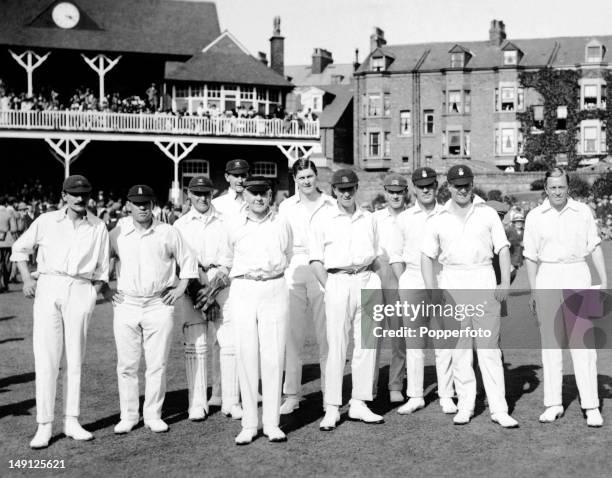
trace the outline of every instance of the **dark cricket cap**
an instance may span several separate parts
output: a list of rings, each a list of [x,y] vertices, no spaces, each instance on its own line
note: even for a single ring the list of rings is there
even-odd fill
[[[235,174],[245,173],[249,171],[249,166],[248,162],[242,159],[235,159],[230,161],[226,163],[225,171],[226,173]]]
[[[437,174],[435,170],[429,167],[419,167],[413,171],[412,178],[412,183],[416,186],[427,186],[432,184],[437,181]]]
[[[134,185],[129,189],[127,197],[130,202],[144,202],[151,201],[155,200],[154,190],[149,186],[140,184],[141,185]]]
[[[342,188],[343,187],[352,187],[358,184],[359,180],[358,176],[353,170],[347,169],[338,169],[332,176],[331,185]]]
[[[64,180],[62,188],[66,192],[71,194],[76,193],[90,193],[92,189],[91,185],[88,180],[84,176],[80,175],[71,175]]]
[[[254,176],[250,177],[245,181],[244,186],[249,192],[255,192],[253,193],[261,192],[265,192],[271,189],[270,181],[266,178],[261,176]]]
[[[193,177],[190,181],[188,185],[188,190],[194,192],[210,192],[214,190],[213,182],[208,178],[204,176],[196,176],[198,177]]]
[[[456,165],[451,167],[448,171],[447,176],[447,181],[454,185],[461,186],[469,184],[473,181],[474,176],[470,168],[466,166],[462,165]]]
[[[392,173],[387,175],[384,179],[383,184],[384,188],[391,191],[403,191],[408,187],[408,183],[405,177],[400,174],[396,173]]]

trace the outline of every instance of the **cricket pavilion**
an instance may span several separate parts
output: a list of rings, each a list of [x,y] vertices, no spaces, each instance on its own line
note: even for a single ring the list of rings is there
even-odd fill
[[[224,166],[229,159],[241,158],[250,162],[252,172],[273,179],[279,191],[293,189],[290,168],[297,158],[309,156],[320,137],[318,121],[305,121],[285,111],[286,96],[294,88],[284,75],[284,40],[280,31],[280,19],[275,17],[270,45],[270,63],[263,52],[255,59],[230,32],[220,30],[215,3],[167,0],[5,0],[0,18],[0,96],[4,95],[0,112],[0,152],[9,180],[18,181],[31,176],[42,177],[56,185],[68,174],[84,174],[92,179],[95,188],[123,192],[133,183],[150,183],[162,200],[180,201],[191,176],[208,175],[219,190],[225,189]]]

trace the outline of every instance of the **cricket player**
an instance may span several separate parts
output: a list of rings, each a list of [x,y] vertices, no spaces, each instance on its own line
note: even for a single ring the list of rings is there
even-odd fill
[[[234,342],[228,323],[227,304],[229,288],[225,287],[218,291],[215,298],[222,315],[208,322],[206,313],[194,308],[194,300],[185,295],[176,302],[176,312],[183,320],[187,380],[189,392],[189,419],[196,421],[205,419],[208,414],[207,391],[207,332],[209,326],[213,328],[213,335],[220,345],[220,362],[222,385],[222,412],[236,419],[242,418],[242,411],[239,405],[239,395]],[[184,239],[197,255],[200,273],[204,275],[202,285],[210,285],[216,282],[229,283],[227,276],[228,270],[221,266],[222,259],[226,253],[227,237],[226,228],[219,213],[211,204],[211,198],[214,187],[210,179],[203,176],[191,178],[188,188],[188,195],[192,205],[190,210],[173,224],[181,233]]]
[[[229,221],[232,217],[237,217],[247,208],[247,204],[243,196],[244,188],[244,184],[249,172],[249,166],[248,162],[242,159],[235,159],[227,162],[225,169],[225,178],[229,185],[225,193],[212,200],[212,205],[225,221]],[[218,340],[218,336],[213,329],[212,370],[213,378],[211,399],[208,401],[209,406],[222,406],[222,392],[221,347]],[[240,407],[229,406],[228,409],[226,404],[226,412],[229,410],[232,418],[238,419],[242,417]],[[237,377],[237,371],[229,372],[228,383],[234,383],[233,377]],[[224,312],[226,316],[224,320],[229,320],[229,308],[226,307]],[[233,395],[233,390],[230,390],[226,396]],[[228,346],[225,351],[230,352],[232,348]],[[229,358],[226,364],[229,368]]]
[[[62,189],[62,198],[67,206],[59,210],[42,214],[12,246],[11,261],[16,262],[23,281],[23,292],[26,297],[34,298],[33,315],[33,343],[36,379],[36,400],[38,429],[30,444],[32,448],[47,448],[52,434],[57,380],[62,354],[67,358],[64,373],[63,392],[64,434],[76,440],[91,440],[94,436],[79,425],[81,369],[84,358],[88,323],[94,308],[97,295],[109,276],[109,240],[105,224],[86,210],[86,204],[92,189],[88,180],[79,174],[65,178]],[[39,278],[34,280],[29,271],[28,258],[38,246],[37,259]]]
[[[362,325],[369,328],[369,324],[362,324],[362,311],[361,289],[379,290],[370,299],[382,304],[381,282],[377,272],[381,267],[378,258],[382,253],[379,244],[379,236],[376,220],[372,214],[357,207],[355,197],[358,187],[358,178],[354,170],[340,169],[333,174],[331,182],[334,194],[337,199],[336,207],[330,209],[316,219],[312,227],[309,242],[310,263],[318,280],[325,288],[325,304],[328,345],[329,349],[326,370],[324,396],[325,415],[319,426],[322,431],[332,431],[340,419],[339,408],[342,404],[342,383],[350,332],[352,327],[355,344],[351,364],[353,387],[348,418],[372,424],[384,423],[383,417],[372,412],[364,402],[373,400],[373,385],[376,363],[376,346],[370,349],[362,347]]]
[[[404,176],[393,173],[386,176],[383,181],[384,195],[387,205],[386,207],[374,212],[374,216],[377,222],[380,244],[383,254],[380,258],[381,268],[379,275],[381,279],[384,304],[394,304],[399,300],[398,289],[398,279],[395,275],[389,262],[389,251],[393,243],[399,238],[398,217],[406,208],[408,184]],[[405,342],[401,337],[391,338],[391,360],[389,370],[388,384],[390,403],[396,403],[404,402],[402,393],[406,356]],[[377,351],[377,362],[374,383],[374,395],[376,395],[381,347]],[[395,316],[390,319],[389,326],[394,329],[398,329],[400,322],[400,317]]]
[[[426,222],[441,212],[442,206],[437,203],[436,198],[438,184],[436,171],[428,167],[414,169],[412,176],[416,204],[399,215],[398,226],[400,233],[399,250],[395,249],[391,252],[391,265],[398,279],[401,302],[417,304],[424,300],[425,284],[421,271],[421,250]],[[407,393],[409,400],[397,410],[399,414],[410,414],[424,407],[424,341],[410,340],[409,345],[405,350],[407,378]],[[457,408],[452,398],[454,394],[452,379],[451,349],[435,349],[435,357],[439,402],[444,413],[452,414],[457,412]],[[431,321],[433,317],[425,318],[417,318]]]
[[[539,418],[540,422],[551,422],[563,415],[562,396],[562,381],[563,359],[561,345],[557,344],[556,331],[563,322],[567,313],[563,304],[563,289],[589,289],[593,285],[586,258],[590,255],[601,282],[601,289],[607,289],[607,276],[596,223],[592,212],[587,205],[576,201],[568,197],[569,178],[566,172],[558,167],[546,173],[545,182],[546,200],[527,215],[524,233],[524,256],[526,260],[529,283],[532,291],[530,305],[537,315],[542,341],[542,354],[545,410]],[[599,408],[596,360],[596,349],[570,348],[576,382],[580,397],[581,407],[586,410],[587,426],[600,427],[604,423]]]
[[[300,159],[293,164],[293,175],[299,192],[280,203],[279,213],[290,225],[293,238],[293,254],[290,264],[285,273],[285,277],[289,288],[289,319],[287,331],[284,391],[286,398],[280,409],[280,414],[288,414],[299,408],[303,363],[302,356],[307,328],[312,321],[319,350],[319,359],[321,374],[321,384],[324,389],[325,377],[325,366],[327,358],[327,343],[325,317],[324,290],[309,266],[308,247],[308,236],[311,225],[316,216],[327,208],[335,207],[335,201],[329,196],[321,192],[317,186],[317,167],[310,159]]]
[[[242,429],[235,440],[237,446],[251,443],[258,433],[258,390],[260,363],[261,367],[263,422],[263,432],[271,442],[286,441],[286,435],[279,427],[282,380],[289,301],[289,293],[284,274],[290,262],[293,247],[291,229],[288,223],[270,208],[272,197],[271,186],[266,178],[252,177],[245,182],[245,197],[249,208],[238,217],[232,218],[228,225],[228,253],[223,264],[230,269],[231,284],[229,298],[233,328],[235,336],[239,379],[243,405]]]
[[[500,302],[506,299],[510,283],[510,265],[509,246],[502,223],[494,210],[485,204],[483,199],[472,194],[473,182],[473,173],[466,165],[455,165],[450,168],[447,175],[451,196],[440,212],[427,221],[424,239],[422,243],[421,267],[426,288],[431,290],[435,288],[433,260],[438,258],[443,268],[439,275],[439,287],[448,291],[458,305],[477,299],[485,312],[461,321],[461,329],[470,328],[490,331],[491,337],[484,339],[477,337],[475,341],[480,368],[491,414],[491,420],[506,428],[518,427],[518,423],[509,415],[505,395],[504,375],[501,352],[498,346],[500,322]],[[473,365],[472,337],[461,338],[452,352],[453,377],[458,397],[458,411],[453,420],[456,425],[467,424],[473,415],[476,395],[476,381]],[[500,255],[501,284],[497,287],[492,262],[494,252]],[[464,289],[478,289],[479,293],[465,294]]]
[[[154,432],[166,432],[169,426],[160,418],[166,389],[166,370],[171,342],[174,318],[174,304],[183,295],[190,279],[198,278],[196,255],[183,240],[179,231],[172,226],[154,219],[152,213],[155,196],[153,191],[148,185],[135,185],[129,189],[127,198],[131,207],[131,220],[123,220],[110,232],[112,254],[117,257],[117,291],[105,290],[105,296],[113,300],[114,308],[113,327],[117,351],[117,369],[121,419],[114,429],[117,434],[129,433],[139,420],[139,401],[138,372],[142,348],[145,356],[145,396],[143,409],[144,425]],[[176,276],[177,265],[180,270],[179,280]]]

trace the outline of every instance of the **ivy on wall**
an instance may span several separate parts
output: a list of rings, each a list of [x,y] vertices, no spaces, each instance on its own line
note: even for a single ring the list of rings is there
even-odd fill
[[[520,72],[519,81],[523,87],[533,89],[539,93],[543,100],[543,129],[535,130],[534,107],[529,107],[525,112],[517,113],[517,118],[521,123],[521,130],[523,134],[523,154],[529,161],[526,169],[539,169],[555,166],[557,154],[566,154],[569,169],[576,169],[581,158],[577,151],[580,134],[580,124],[582,120],[591,119],[598,119],[604,121],[606,126],[606,140],[607,150],[612,152],[612,101],[606,101],[606,109],[581,110],[579,81],[582,73],[572,70],[554,70],[550,68],[545,68],[535,72]],[[557,130],[557,110],[559,106],[567,106],[566,130]],[[603,76],[608,86],[608,92],[612,85],[612,73],[606,71]]]

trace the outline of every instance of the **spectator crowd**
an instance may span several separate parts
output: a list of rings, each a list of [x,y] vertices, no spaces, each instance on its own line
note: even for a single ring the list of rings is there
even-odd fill
[[[193,110],[189,112],[186,106],[177,107],[169,97],[162,101],[155,83],[151,84],[142,97],[135,95],[123,97],[117,92],[109,93],[100,101],[97,94],[90,88],[82,86],[76,89],[72,94],[62,95],[52,88],[44,88],[39,92],[29,97],[25,92],[14,92],[0,77],[0,111],[86,111],[135,114],[144,113],[162,113],[183,116],[193,116],[211,118],[279,119],[289,123],[293,121],[298,122],[298,127],[303,127],[304,121],[314,121],[318,118],[310,109],[292,113],[286,111],[282,105],[277,105],[267,116],[251,107],[239,106],[222,112],[214,102],[206,106],[203,101]]]

